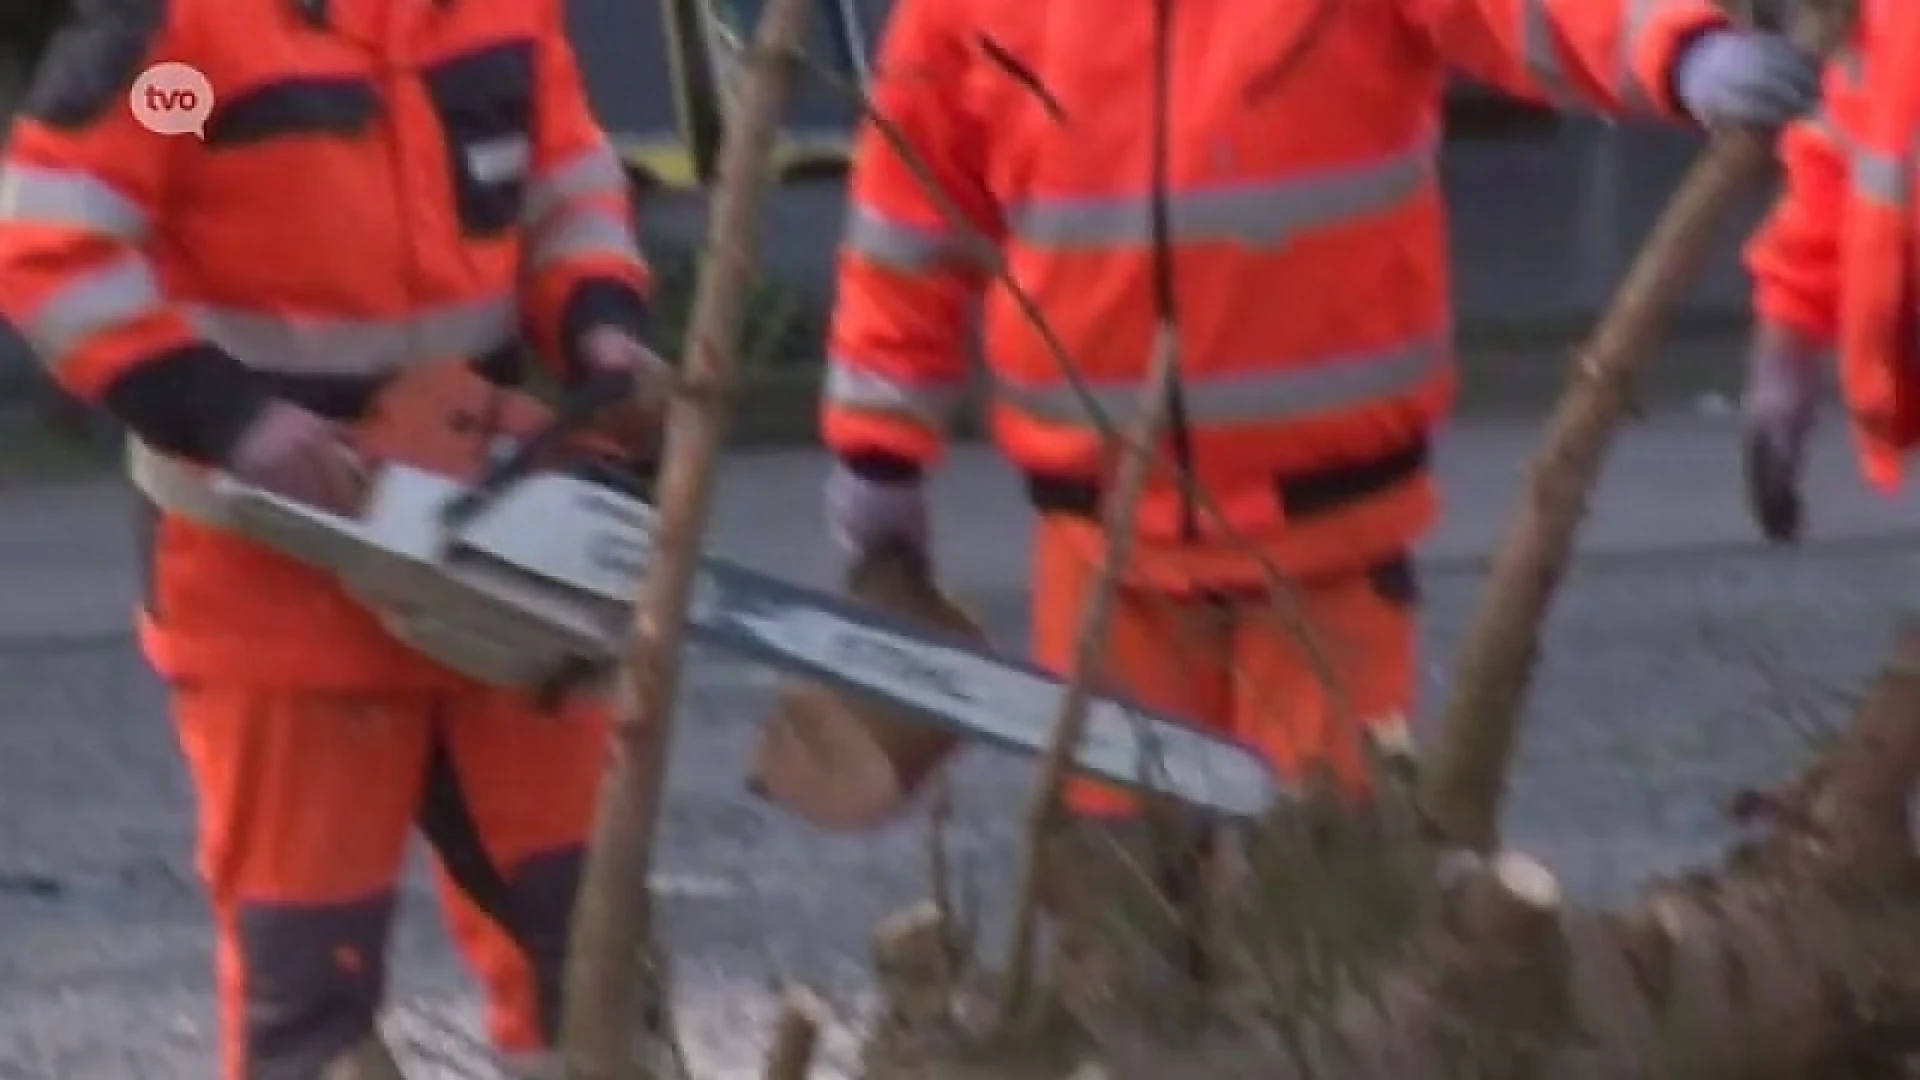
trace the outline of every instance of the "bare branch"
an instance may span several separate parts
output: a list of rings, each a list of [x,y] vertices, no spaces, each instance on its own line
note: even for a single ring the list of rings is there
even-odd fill
[[[770,0],[762,14],[741,107],[728,126],[720,160],[712,223],[687,336],[691,356],[683,358],[684,379],[671,404],[654,563],[647,574],[634,625],[634,646],[622,682],[624,708],[618,716],[570,945],[562,1044],[569,1075],[577,1080],[648,1080],[653,1068],[635,1018],[660,1015],[665,989],[651,970],[652,915],[648,881],[665,772],[686,622],[710,499],[715,463],[728,420],[739,326],[757,251],[757,219],[777,125],[798,73],[793,58],[803,40],[809,9],[804,0]]]
[[[1737,194],[1761,178],[1772,156],[1772,133],[1737,128],[1718,133],[1708,151],[1683,180],[1588,343],[1575,355],[1575,378],[1553,414],[1529,468],[1527,494],[1503,536],[1477,615],[1468,632],[1434,752],[1423,774],[1422,804],[1433,826],[1446,841],[1484,851],[1494,846],[1523,700],[1531,684],[1541,625],[1571,558],[1573,544],[1613,432],[1627,406],[1632,378],[1653,354],[1672,303],[1683,294],[1722,218],[1737,202]],[[1840,43],[1853,19],[1851,0],[1807,0],[1794,32],[1797,41],[1824,56]]]
[[[1173,328],[1163,325],[1157,330],[1148,376],[1141,389],[1137,416],[1118,475],[1115,496],[1106,509],[1107,542],[1098,583],[1084,612],[1072,670],[1056,714],[1050,743],[1027,809],[1022,867],[1015,901],[1013,929],[1004,974],[1003,1021],[1011,1022],[1024,1007],[1030,987],[1045,836],[1052,827],[1067,763],[1083,732],[1091,683],[1101,675],[1102,658],[1121,571],[1130,556],[1134,532],[1133,521],[1152,460],[1149,450],[1166,420],[1172,381],[1177,370],[1178,342]]]
[[[763,1070],[764,1080],[806,1080],[811,1075],[817,1052],[820,1034],[827,1012],[824,1003],[806,987],[794,986],[786,990]]]

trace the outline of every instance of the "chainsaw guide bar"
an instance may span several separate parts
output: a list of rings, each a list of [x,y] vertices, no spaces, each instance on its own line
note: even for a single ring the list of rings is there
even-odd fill
[[[599,483],[550,470],[525,477],[472,515],[450,524],[443,512],[467,486],[429,471],[389,462],[380,469],[369,506],[360,519],[341,517],[223,478],[220,492],[239,531],[294,558],[331,571],[357,596],[384,615],[396,635],[434,658],[488,683],[531,685],[567,664],[609,667],[619,662],[630,635],[632,609],[652,555],[657,512],[647,503]],[[794,585],[725,559],[702,557],[693,587],[688,626],[695,641],[735,655],[884,701],[960,737],[1033,756],[1044,753],[1065,685],[1036,667],[891,618],[838,596]],[[1273,770],[1253,748],[1113,698],[1093,695],[1073,765],[1079,772],[1236,818],[1272,810],[1283,793]]]

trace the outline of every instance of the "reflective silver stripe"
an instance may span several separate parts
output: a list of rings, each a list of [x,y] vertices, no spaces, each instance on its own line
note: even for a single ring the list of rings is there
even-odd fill
[[[293,374],[380,375],[417,363],[484,354],[509,344],[517,334],[518,306],[511,294],[502,295],[421,311],[410,317],[383,319],[320,318],[200,304],[182,306],[196,330],[252,367]]]
[[[878,264],[897,270],[912,272],[926,271],[945,265],[973,263],[965,238],[944,228],[915,225],[890,219],[870,207],[855,204],[848,212],[842,239],[843,246]]]
[[[1322,358],[1308,366],[1182,378],[1183,398],[1191,420],[1201,426],[1226,426],[1268,421],[1287,421],[1348,409],[1413,390],[1445,367],[1450,353],[1449,336],[1424,337],[1376,352]],[[1094,419],[1072,385],[1024,386],[999,379],[994,387],[999,402],[1054,423],[1091,426]],[[1128,416],[1137,403],[1138,380],[1116,380],[1089,385],[1089,395],[1109,417]]]
[[[63,288],[54,294],[20,330],[47,364],[57,364],[94,334],[138,319],[166,312],[166,302],[147,262],[140,257],[128,255],[94,272],[76,276]]]
[[[1910,198],[1912,163],[1893,155],[1861,145],[1833,122],[1828,112],[1823,107],[1799,119],[1807,131],[1821,138],[1844,162],[1856,193],[1862,198],[1897,208],[1905,206]]]
[[[1615,89],[1623,111],[1646,114],[1660,112],[1655,95],[1638,79],[1634,63],[1641,39],[1654,15],[1662,8],[1666,0],[1630,0],[1616,43],[1615,74]]]
[[[231,515],[223,500],[210,482],[207,472],[155,450],[135,438],[128,438],[126,450],[126,466],[131,483],[160,509],[214,527],[231,527]]]
[[[1171,232],[1176,243],[1225,242],[1277,247],[1301,231],[1327,227],[1380,213],[1428,191],[1434,176],[1434,138],[1425,135],[1413,145],[1370,162],[1290,175],[1283,178],[1174,193],[1169,205]],[[1058,248],[1091,248],[1141,245],[1151,241],[1150,201],[1143,192],[1124,195],[1037,198],[1013,205],[1006,214],[1012,235],[1029,245]]]
[[[569,202],[588,197],[622,194],[626,193],[628,181],[618,156],[609,145],[602,143],[536,175],[527,187],[522,218],[525,224],[538,224]]]
[[[1907,203],[1909,170],[1908,163],[1895,156],[1855,146],[1849,154],[1852,182],[1856,192],[1866,199],[1901,208]]]
[[[1857,194],[1864,199],[1898,208],[1906,205],[1909,199],[1913,162],[1860,144],[1834,122],[1826,107],[1822,106],[1797,120],[1806,131],[1820,137],[1843,159]]]
[[[81,171],[39,168],[15,163],[0,169],[0,221],[68,226],[135,242],[145,237],[148,229],[148,215],[135,203],[95,177]]]
[[[835,357],[829,360],[823,394],[827,402],[833,406],[859,410],[905,414],[933,430],[944,432],[963,402],[966,391],[966,384],[944,385],[914,384],[896,380],[857,366],[842,358]]]
[[[592,200],[624,195],[627,185],[626,173],[611,146],[603,142],[540,174],[529,184],[521,223],[528,231],[525,261],[529,270],[536,270],[561,260],[585,255],[606,254],[638,264],[642,259],[630,222],[617,217],[610,206]]]
[[[626,223],[596,208],[586,208],[578,212],[563,213],[535,230],[529,238],[524,258],[528,270],[538,270],[557,261],[589,255],[606,255],[636,263],[642,260],[632,230]]]
[[[1559,108],[1578,108],[1586,101],[1577,91],[1560,57],[1557,28],[1548,0],[1520,0],[1520,36],[1522,59],[1542,95]]]

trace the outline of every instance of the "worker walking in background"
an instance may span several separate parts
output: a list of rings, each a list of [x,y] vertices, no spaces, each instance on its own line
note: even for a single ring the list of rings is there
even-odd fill
[[[488,989],[490,1031],[511,1067],[534,1076],[558,1021],[560,965],[604,750],[605,715],[598,701],[580,697],[556,709],[457,675],[404,646],[330,578],[230,533],[219,517],[207,469],[340,513],[357,508],[367,469],[345,438],[385,384],[426,364],[511,360],[523,335],[567,373],[654,379],[658,363],[641,344],[646,273],[632,236],[624,172],[587,107],[556,0],[135,0],[80,3],[48,55],[12,132],[0,178],[0,305],[67,390],[108,410],[127,426],[150,560],[139,637],[165,681],[198,803],[198,858],[216,917],[223,1075],[231,1080],[296,1080],[397,1075],[374,1030],[403,849],[416,819],[434,845],[456,936]]]
[[[1399,735],[1416,690],[1416,588],[1410,552],[1437,515],[1429,443],[1454,393],[1444,206],[1435,165],[1449,67],[1529,100],[1679,121],[1779,124],[1808,107],[1817,89],[1815,62],[1775,35],[1735,28],[1708,0],[1376,0],[1348,2],[902,0],[892,13],[876,69],[874,105],[918,160],[910,164],[871,123],[857,145],[824,402],[824,438],[838,459],[825,491],[831,529],[853,555],[898,539],[927,543],[925,480],[970,380],[970,319],[980,309],[994,438],[1022,476],[1039,520],[1031,569],[1033,652],[1042,665],[1064,671],[1103,556],[1101,513],[1120,456],[1012,294],[992,278],[972,233],[1038,304],[1095,404],[1124,423],[1162,334],[1177,345],[1178,367],[1105,652],[1106,684],[1255,743],[1288,775],[1323,764],[1353,792],[1364,788],[1362,730]],[[1142,834],[1129,796],[1084,780],[1066,793],[1079,832],[1104,848]],[[1285,609],[1293,606],[1336,678],[1329,688]],[[1298,603],[1279,604],[1274,574]]]
[[[1779,543],[1797,539],[1803,524],[1801,474],[1817,407],[1835,362],[1843,400],[1851,417],[1863,471],[1873,486],[1890,493],[1900,486],[1903,459],[1920,441],[1920,211],[1913,192],[1916,132],[1920,132],[1920,13],[1920,6],[1871,0],[1861,5],[1854,38],[1826,68],[1821,109],[1790,126],[1779,143],[1786,184],[1773,212],[1747,246],[1747,262],[1754,281],[1755,323],[1743,400],[1747,488],[1752,512],[1764,535]]]

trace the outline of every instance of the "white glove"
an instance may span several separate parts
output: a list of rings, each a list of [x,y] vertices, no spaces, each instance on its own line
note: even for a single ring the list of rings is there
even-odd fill
[[[1820,60],[1777,33],[1723,29],[1711,30],[1694,39],[1677,59],[1674,74],[1674,93],[1687,112],[1702,124],[1730,122],[1777,128],[1808,110],[1818,98],[1820,90]]]
[[[1744,469],[1750,511],[1768,541],[1788,544],[1798,538],[1803,521],[1800,481],[1808,437],[1814,426],[1826,349],[1790,329],[1763,325],[1756,333],[1750,350],[1742,404]]]
[[[837,463],[825,482],[825,509],[828,528],[836,544],[850,557],[857,558],[887,541],[902,542],[924,551],[928,532],[928,514],[923,482],[919,478],[889,483],[862,476],[843,463]]]

